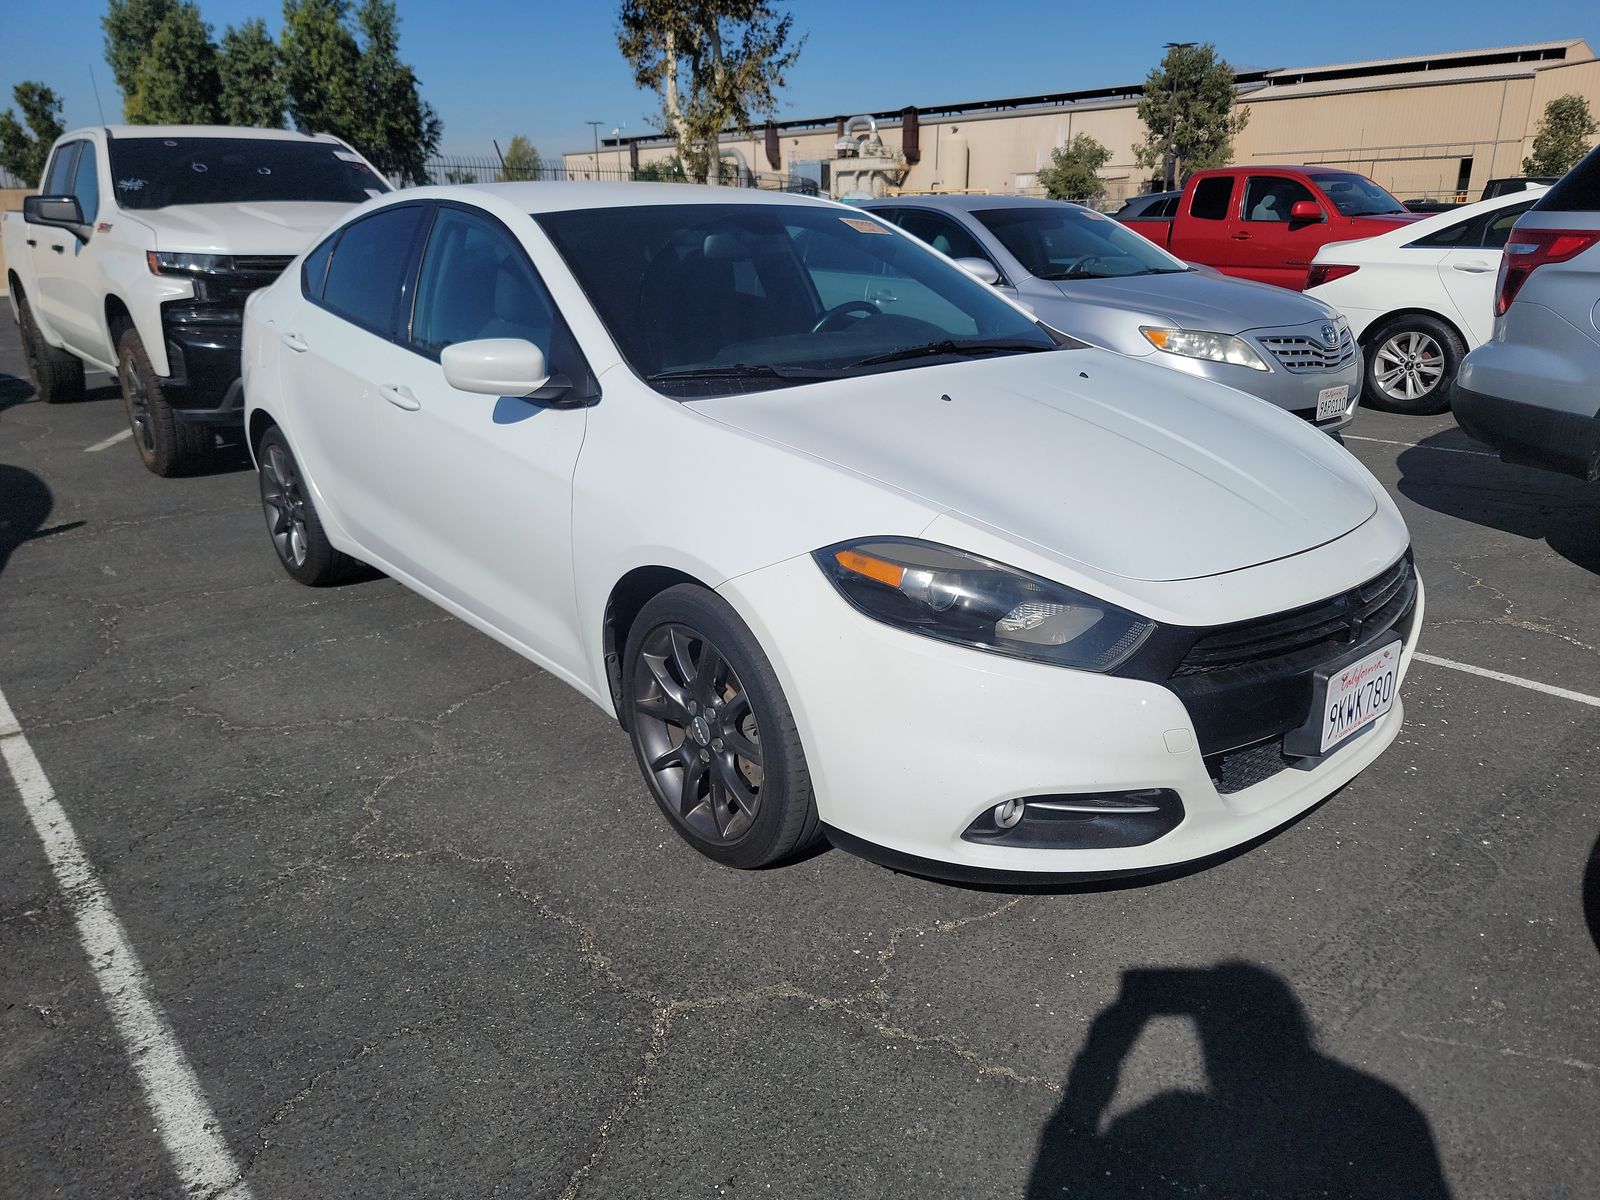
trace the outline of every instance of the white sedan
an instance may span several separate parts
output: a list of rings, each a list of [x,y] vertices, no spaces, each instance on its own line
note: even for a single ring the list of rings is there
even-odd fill
[[[1007,878],[1140,871],[1210,855],[1272,830],[1338,789],[1384,750],[1403,721],[1397,691],[1420,629],[1423,598],[1400,515],[1380,485],[1336,443],[1297,418],[1230,389],[1071,342],[907,235],[844,206],[780,195],[677,185],[515,184],[409,190],[364,206],[248,304],[244,354],[248,428],[271,546],[294,579],[327,585],[368,562],[552,672],[626,726],[648,790],[678,834],[716,861],[748,868],[787,859],[819,838],[929,874]],[[859,296],[895,295],[893,315]]]
[[[1448,408],[1455,375],[1466,352],[1487,340],[1493,328],[1495,283],[1503,248],[1515,222],[1548,189],[1539,187],[1452,209],[1369,239],[1329,244],[1319,250],[1310,269],[1306,293],[1334,306],[1346,317],[1364,350],[1363,402],[1382,410],[1419,415],[1441,412]]]

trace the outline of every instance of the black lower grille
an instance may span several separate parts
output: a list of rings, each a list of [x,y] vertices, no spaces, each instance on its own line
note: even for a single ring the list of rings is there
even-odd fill
[[[1294,761],[1283,754],[1283,739],[1279,737],[1253,746],[1223,753],[1207,759],[1206,764],[1214,785],[1219,794],[1227,795],[1239,792],[1265,781],[1291,765]]]

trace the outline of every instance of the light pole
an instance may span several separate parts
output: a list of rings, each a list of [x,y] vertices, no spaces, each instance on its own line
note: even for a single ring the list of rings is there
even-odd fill
[[[603,123],[602,121],[594,120],[584,122],[591,127],[594,141],[594,148],[593,155],[594,167],[597,178],[600,164],[599,156],[598,133],[598,129]]]
[[[1163,180],[1166,191],[1176,188],[1176,171],[1178,163],[1174,144],[1176,128],[1179,92],[1179,78],[1175,73],[1170,77],[1169,108],[1169,121],[1164,158],[1164,173]],[[1174,50],[1194,47],[1198,43],[1192,42],[1166,42],[1163,48],[1170,53]]]

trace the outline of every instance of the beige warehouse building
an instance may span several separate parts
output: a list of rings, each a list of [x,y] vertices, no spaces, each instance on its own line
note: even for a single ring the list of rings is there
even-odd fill
[[[1582,96],[1600,114],[1600,62],[1584,39],[1331,65],[1242,72],[1237,77],[1240,103],[1251,115],[1235,146],[1235,163],[1295,163],[1342,166],[1365,173],[1405,199],[1427,196],[1475,198],[1488,179],[1520,174],[1548,100],[1571,92]],[[896,158],[903,173],[879,181],[876,190],[897,185],[903,191],[1036,192],[1035,174],[1056,148],[1085,133],[1107,146],[1114,156],[1102,172],[1110,201],[1145,191],[1152,173],[1135,165],[1132,149],[1144,132],[1136,112],[1140,85],[902,109],[872,114],[886,153]],[[816,163],[833,160],[847,113],[785,122],[723,138],[723,151],[762,172],[816,173]],[[566,154],[567,170],[578,177],[597,166],[605,173],[668,158],[675,151],[667,138],[606,139],[600,151]]]

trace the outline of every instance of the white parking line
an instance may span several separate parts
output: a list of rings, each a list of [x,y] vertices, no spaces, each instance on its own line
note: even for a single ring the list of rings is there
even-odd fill
[[[1439,446],[1345,434],[1338,434],[1344,440],[1351,440],[1395,446],[1494,458],[1498,457],[1494,452]]]
[[[77,926],[78,933],[117,1030],[155,1118],[158,1131],[186,1193],[213,1195],[225,1190],[236,1200],[248,1198],[251,1192],[217,1127],[218,1121],[180,1045],[152,993],[147,976],[89,860],[4,695],[0,691],[0,749]]]
[[[1510,684],[1594,707],[1600,707],[1600,697],[1595,696],[1484,668],[1424,653],[1418,651],[1413,657],[1419,661]]]
[[[131,426],[103,440],[85,448],[85,452],[96,452],[106,449],[115,444],[132,436]]]

